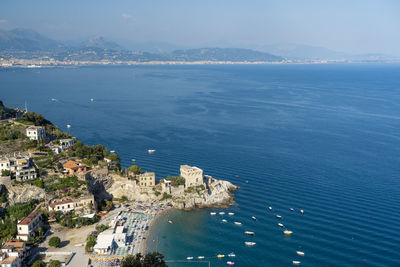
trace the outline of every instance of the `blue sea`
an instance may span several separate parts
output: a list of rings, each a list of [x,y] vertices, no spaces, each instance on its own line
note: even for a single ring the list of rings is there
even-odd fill
[[[400,266],[400,64],[329,64],[325,65],[225,65],[104,67],[33,69],[0,69],[0,98],[6,105],[24,108],[25,100],[29,110],[41,113],[65,131],[69,123],[71,134],[88,144],[103,144],[120,155],[124,167],[130,166],[133,158],[145,171],[156,171],[158,179],[169,175],[178,175],[180,164],[196,165],[214,177],[228,180],[241,187],[235,194],[235,203],[221,216],[208,214],[218,209],[171,212],[157,222],[148,241],[150,247],[163,253],[170,266],[209,266],[226,266],[226,260],[234,260],[236,266],[292,266],[292,260],[301,261],[301,266]],[[189,256],[196,257],[201,255],[206,257],[204,263],[180,263]],[[216,259],[216,254],[237,254],[235,259]],[[291,236],[285,236],[277,222],[294,232]],[[244,241],[253,241],[257,243],[254,247],[245,247]],[[255,231],[254,237],[244,235],[244,230]],[[148,154],[147,149],[156,149],[155,154]],[[298,256],[295,251],[303,251],[305,256]],[[234,221],[242,222],[242,226],[233,225]],[[234,212],[235,216],[228,216],[227,212]]]

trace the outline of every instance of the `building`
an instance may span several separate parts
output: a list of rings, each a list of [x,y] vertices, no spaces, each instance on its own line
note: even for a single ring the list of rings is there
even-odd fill
[[[114,240],[114,234],[112,229],[110,229],[103,232],[102,232],[98,235],[96,244],[93,249],[94,249],[94,252],[99,255],[109,255],[114,247],[115,247]]]
[[[0,172],[4,170],[6,170],[10,171],[10,160],[7,158],[1,158],[0,161]]]
[[[70,175],[83,174],[87,172],[88,170],[88,166],[84,164],[76,162],[77,161],[74,161],[70,160],[63,164],[63,167],[68,174]]]
[[[25,217],[18,221],[17,226],[17,232],[18,230],[17,238],[21,240],[28,241],[29,238],[34,238],[38,229],[42,224],[42,219],[41,214],[36,212],[32,212],[26,217]]]
[[[20,241],[16,240],[11,240],[6,242],[5,242],[1,249],[0,258],[0,266],[3,267],[19,267],[23,266],[22,263],[25,258],[26,254],[26,251],[25,242]]]
[[[97,205],[94,199],[94,196],[92,195],[87,195],[89,196],[84,196],[74,200],[74,210],[80,213],[81,214],[88,214],[96,211],[97,209]]]
[[[67,212],[74,210],[74,201],[73,201],[70,199],[66,199],[57,201],[54,202],[49,204],[49,211],[60,211],[64,213]]]
[[[180,176],[184,178],[185,178],[185,185],[186,187],[202,185],[203,183],[203,170],[195,166],[181,165],[180,168]]]
[[[26,133],[27,137],[31,140],[40,140],[46,138],[45,127],[41,126],[31,126],[26,129]]]
[[[28,156],[19,155],[15,155],[13,156],[7,156],[0,159],[0,171],[7,170],[10,172],[10,176],[14,177],[17,181],[29,180],[36,179],[37,177],[37,171],[35,166],[32,161]]]
[[[155,172],[146,172],[142,174],[141,173],[139,177],[139,181],[138,183],[140,187],[154,187],[155,185]]]
[[[74,140],[71,138],[67,138],[69,139],[61,139],[59,140],[59,144],[62,148],[63,150],[72,148],[72,147],[74,144]]]

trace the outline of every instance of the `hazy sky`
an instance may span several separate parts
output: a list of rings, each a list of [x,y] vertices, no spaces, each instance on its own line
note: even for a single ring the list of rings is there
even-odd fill
[[[222,45],[240,46],[246,44],[256,44],[295,43],[321,46],[340,51],[356,53],[377,52],[400,55],[400,0],[248,0],[200,0],[144,0],[140,1],[98,0],[70,0],[66,1],[56,0],[0,0],[0,29],[11,29],[16,27],[31,28],[54,39],[67,40],[101,36],[116,40],[126,39],[139,42],[152,41],[160,41],[187,46]]]

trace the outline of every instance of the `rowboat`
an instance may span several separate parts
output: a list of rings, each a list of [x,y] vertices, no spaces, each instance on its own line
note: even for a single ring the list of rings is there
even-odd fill
[[[233,216],[235,214],[233,212],[229,212],[228,214],[229,216]]]
[[[173,223],[170,219],[168,222],[169,224],[173,224]]]
[[[254,220],[258,220],[257,219],[255,216],[252,216],[253,221]]]
[[[218,258],[224,258],[226,256],[222,254],[218,254],[217,257]]]
[[[294,211],[294,208],[290,208],[291,211]]]
[[[186,259],[188,260],[192,260],[194,258],[192,257],[187,257]]]
[[[236,257],[236,255],[232,252],[228,254],[228,257]]]
[[[297,254],[301,256],[304,256],[306,254],[304,252],[300,251],[296,251]]]
[[[285,226],[281,223],[278,223],[278,226],[283,227]]]
[[[287,235],[291,235],[293,232],[289,230],[284,230],[284,234]]]
[[[226,219],[222,219],[222,221],[220,222],[226,223],[228,221]]]
[[[281,215],[277,215],[275,216],[279,219],[282,219],[282,216]]]
[[[202,256],[198,256],[198,259],[204,259],[206,257]]]
[[[248,231],[243,232],[247,235],[251,235],[253,236],[256,234],[254,232]]]
[[[234,265],[235,263],[231,261],[227,261],[227,264],[230,265]]]
[[[252,246],[257,245],[255,244],[257,243],[253,242],[246,241],[245,244],[247,246]]]
[[[240,222],[234,222],[235,225],[241,226],[243,224]]]
[[[300,210],[300,213],[303,214],[304,214],[304,210]]]
[[[224,215],[226,213],[224,212],[219,212],[219,215]]]
[[[267,208],[270,210],[272,210],[272,207],[270,206]]]
[[[292,261],[293,265],[300,265],[302,263],[299,261],[293,261],[293,263]]]

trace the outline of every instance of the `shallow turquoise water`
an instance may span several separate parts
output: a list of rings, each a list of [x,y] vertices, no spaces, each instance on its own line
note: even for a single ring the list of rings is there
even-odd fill
[[[130,164],[133,157],[144,170],[156,171],[158,178],[171,174],[177,176],[180,164],[196,165],[212,176],[229,180],[241,187],[236,196],[236,204],[229,209],[235,213],[234,219],[224,214],[229,223],[221,224],[221,215],[209,216],[210,210],[172,213],[157,223],[152,246],[166,255],[166,260],[183,260],[188,256],[208,256],[213,266],[225,266],[227,261],[214,258],[219,253],[236,252],[236,266],[291,266],[293,260],[300,260],[304,266],[400,266],[398,250],[400,242],[399,204],[400,96],[400,65],[366,65],[193,66],[161,66],[23,70],[0,70],[0,98],[8,105],[23,106],[26,99],[29,108],[41,113],[65,130],[67,124],[72,124],[71,133],[86,143],[92,144],[103,143],[119,154],[125,167]],[[285,237],[277,225],[276,213],[283,216],[282,223],[294,232],[291,237]],[[208,266],[206,264],[170,263],[170,266]],[[248,240],[257,242],[256,247],[246,248],[243,242]],[[255,231],[255,237],[245,237],[243,230]],[[150,156],[145,152],[152,147],[158,151]],[[296,256],[296,250],[305,251],[305,257]],[[232,221],[242,221],[243,227],[235,226]],[[174,225],[167,224],[166,219],[173,219]],[[300,216],[298,209],[305,209],[305,214]],[[275,209],[271,212],[267,210],[268,205]],[[250,220],[253,215],[257,217],[257,221]],[[292,206],[297,212],[290,212]]]

